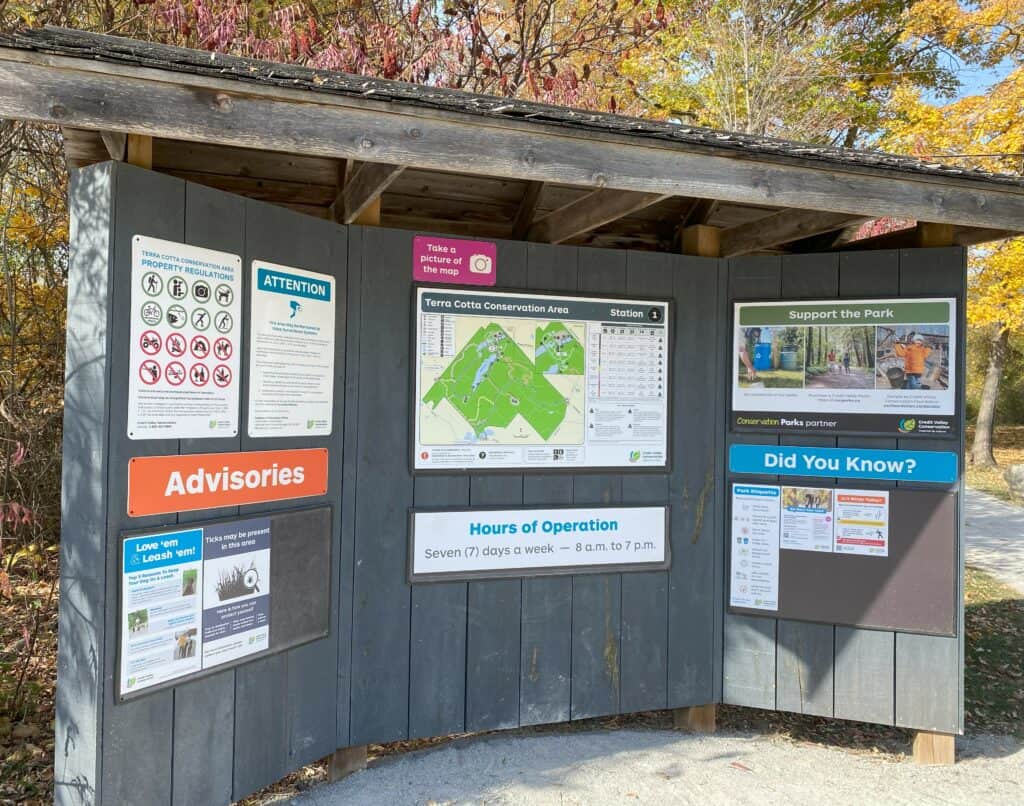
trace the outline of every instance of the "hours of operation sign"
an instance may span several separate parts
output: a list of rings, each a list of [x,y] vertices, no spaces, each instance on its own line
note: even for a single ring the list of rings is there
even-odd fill
[[[130,439],[176,439],[233,436],[238,433],[239,391],[239,341],[241,314],[241,258],[236,255],[136,234],[132,242],[130,365],[128,375],[129,399],[127,433]]]
[[[663,468],[667,466],[669,374],[671,345],[670,308],[666,301],[417,288],[415,304],[415,344],[414,469],[427,470],[546,468]]]

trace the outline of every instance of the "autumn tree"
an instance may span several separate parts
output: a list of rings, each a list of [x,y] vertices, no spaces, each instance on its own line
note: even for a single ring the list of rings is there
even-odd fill
[[[884,141],[885,146],[931,159],[953,161],[998,172],[1024,173],[1024,130],[1020,118],[1024,103],[1024,0],[984,0],[976,5],[962,6],[955,0],[919,0],[909,10],[907,40],[942,46],[974,66],[988,69],[1008,64],[1010,73],[983,92],[940,106],[928,102],[918,88],[902,87],[894,95],[891,107],[892,116]],[[970,459],[977,467],[992,467],[996,464],[991,445],[999,390],[1011,334],[1024,329],[1024,239],[1016,239],[974,250],[970,261],[967,323],[987,341],[987,359]]]
[[[827,0],[668,0],[668,23],[656,33],[653,46],[635,51],[622,66],[631,87],[642,100],[647,114],[677,118],[686,122],[754,134],[771,135],[854,146],[877,133],[880,115],[893,89],[906,78],[935,92],[950,92],[954,87],[952,74],[938,63],[940,50],[933,42],[904,42],[904,13],[910,0],[861,0],[857,2],[831,2]]]

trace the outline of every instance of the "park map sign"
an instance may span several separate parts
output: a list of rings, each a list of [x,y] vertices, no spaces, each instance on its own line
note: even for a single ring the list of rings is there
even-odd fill
[[[952,435],[957,431],[956,388],[957,357],[956,302],[954,298],[895,299],[736,303],[734,313],[734,340],[732,350],[732,428],[737,431],[867,433],[900,436]]]
[[[667,405],[669,385],[669,307],[668,302],[425,288],[416,289],[415,344],[414,470],[631,467],[661,469],[667,467]]]

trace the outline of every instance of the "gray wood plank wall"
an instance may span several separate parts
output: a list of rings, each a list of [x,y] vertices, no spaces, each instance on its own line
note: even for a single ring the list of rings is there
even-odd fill
[[[354,227],[350,231],[349,417],[346,438],[346,495],[342,532],[353,544],[352,591],[351,673],[340,667],[340,679],[351,679],[350,725],[339,719],[338,746],[562,721],[637,710],[705,704],[716,699],[716,626],[721,561],[720,506],[714,483],[721,473],[716,399],[705,391],[717,388],[720,366],[706,340],[717,343],[724,263],[708,259],[498,241],[498,286],[508,288],[665,298],[674,300],[673,466],[670,473],[526,473],[430,475],[410,473],[409,404],[413,232]],[[608,504],[670,504],[673,565],[669,572],[621,573],[409,585],[406,580],[408,506]]]
[[[121,164],[105,164],[78,172],[71,191],[73,247],[70,288],[64,494],[62,561],[56,791],[57,803],[228,803],[339,747],[722,701],[729,703],[948,731],[962,729],[962,641],[725,613],[724,554],[728,484],[723,455],[731,441],[779,443],[773,435],[730,435],[725,417],[731,364],[731,300],[937,294],[963,296],[963,250],[941,250],[721,260],[499,241],[498,278],[500,287],[674,300],[670,472],[663,473],[412,475],[410,468],[412,232],[336,225]],[[117,627],[117,538],[121,531],[237,514],[232,510],[129,520],[126,516],[126,463],[130,456],[323,446],[331,450],[328,501],[335,507],[330,637],[123,704],[113,696]],[[338,279],[335,423],[331,439],[250,439],[245,432],[247,391],[243,372],[241,435],[234,439],[130,442],[125,438],[126,394],[114,368],[127,366],[131,236],[145,234],[242,254],[244,271],[243,367],[247,358],[249,266],[253,257],[332,274]],[[669,571],[416,584],[406,581],[408,510],[414,506],[609,504],[669,504],[672,565]],[[792,436],[789,444],[896,447],[896,440]],[[925,671],[956,691],[954,698],[915,685]],[[962,451],[962,440],[935,440],[912,447]],[[241,515],[289,508],[284,504],[237,509]]]
[[[140,234],[236,253],[243,257],[243,319],[239,328],[243,367],[247,367],[248,283],[251,259],[258,258],[334,275],[343,291],[346,281],[346,230],[326,222],[119,163],[104,163],[73,174],[71,202],[74,247],[69,294],[69,338],[62,538],[61,664],[58,703],[55,801],[61,804],[100,803],[190,804],[231,802],[281,777],[286,772],[331,752],[337,745],[338,579],[332,574],[330,637],[122,703],[116,701],[115,670],[118,638],[119,548],[121,532],[289,508],[287,503],[128,519],[126,514],[127,462],[130,457],[276,448],[329,447],[329,490],[326,496],[301,503],[334,503],[332,558],[344,557],[339,546],[344,394],[335,394],[334,429],[331,438],[250,440],[246,435],[247,372],[242,373],[240,436],[234,438],[130,441],[126,438],[128,352],[131,303],[131,240]],[[344,339],[339,337],[335,368],[345,377]],[[346,307],[337,305],[339,333],[345,334]]]
[[[963,730],[963,606],[957,616],[957,637],[951,638],[725,613],[723,699],[726,703],[953,733]],[[747,299],[849,298],[939,296],[956,296],[959,301],[958,366],[964,367],[963,303],[965,292],[965,251],[959,248],[932,249],[733,259],[729,261],[729,302]],[[842,436],[782,436],[726,433],[726,442],[955,451],[963,460],[963,439],[907,439]],[[963,536],[958,524],[959,577],[962,582]],[[894,488],[896,482],[857,483],[861,487]],[[828,484],[828,480],[786,477],[795,483]],[[779,477],[749,477],[753,481],[774,483]],[[962,486],[956,487],[962,512]],[[959,378],[961,411],[964,385]]]

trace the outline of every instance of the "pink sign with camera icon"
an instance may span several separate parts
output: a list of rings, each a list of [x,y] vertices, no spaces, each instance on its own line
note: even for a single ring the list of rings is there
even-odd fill
[[[426,236],[415,236],[413,246],[413,280],[420,282],[492,286],[496,284],[496,243],[488,242]]]

